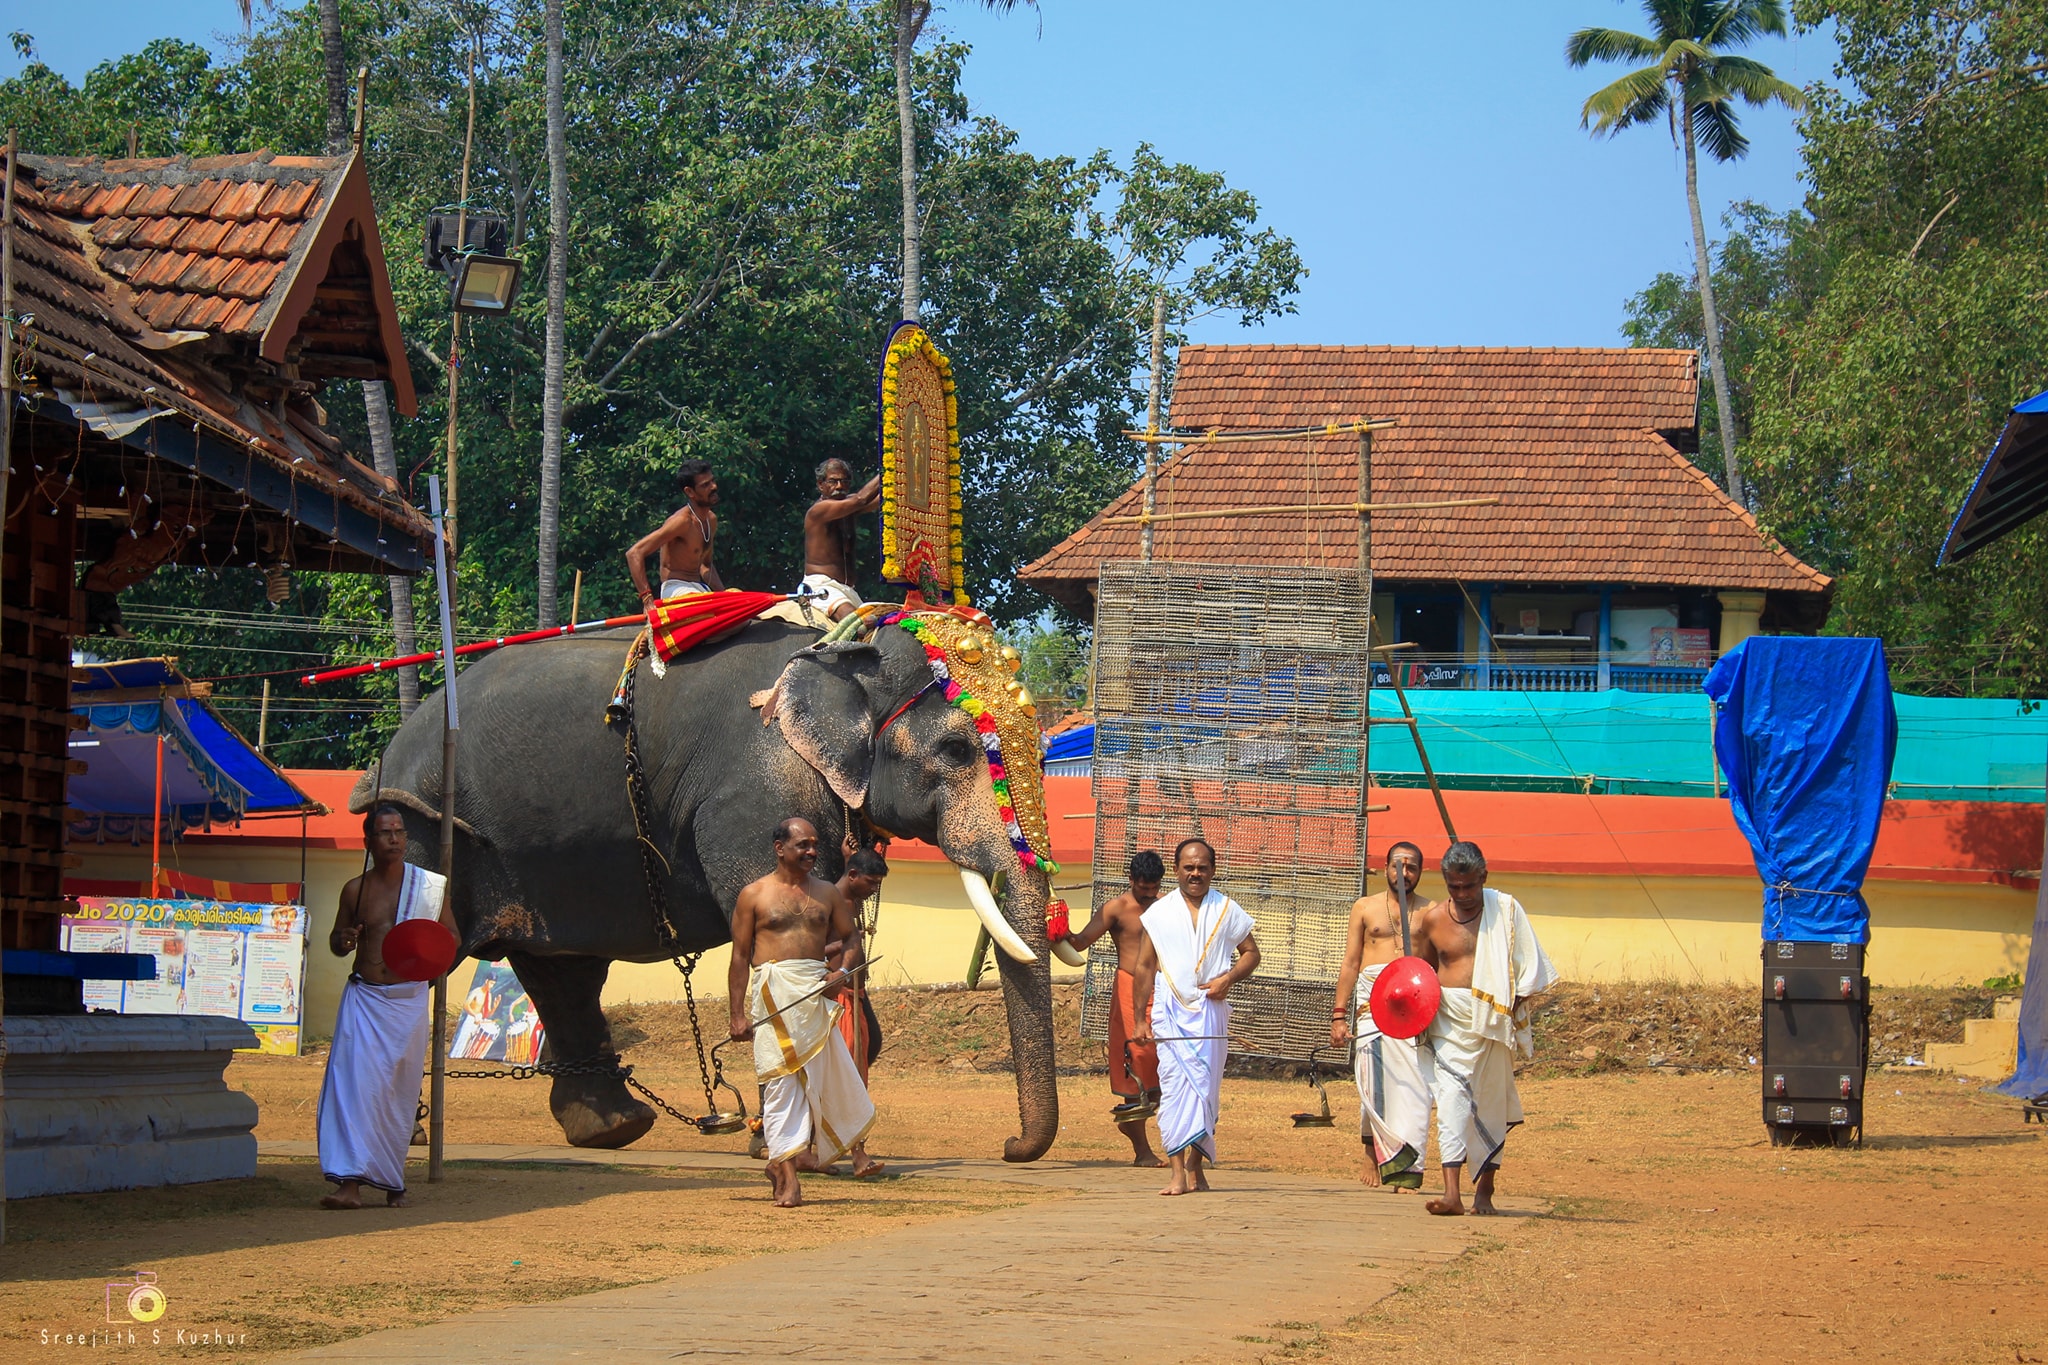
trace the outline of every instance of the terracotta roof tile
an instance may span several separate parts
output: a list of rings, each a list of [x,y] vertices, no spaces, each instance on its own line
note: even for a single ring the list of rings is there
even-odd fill
[[[264,239],[271,231],[273,224],[268,220],[257,220],[242,224],[231,226],[216,249],[219,254],[245,259],[257,257],[261,254]]]
[[[179,194],[180,186],[173,183],[151,185],[130,204],[127,211],[135,217],[156,217],[166,213]]]
[[[210,254],[215,252],[223,238],[230,229],[230,223],[212,219],[186,219],[173,244],[181,250]]]
[[[1754,521],[1658,433],[1692,433],[1698,396],[1697,361],[1691,352],[1642,349],[1190,346],[1182,350],[1171,417],[1177,429],[1272,427],[1391,417],[1401,424],[1374,435],[1374,501],[1433,501],[1498,494],[1500,506],[1382,514],[1373,523],[1373,571],[1390,580],[1644,584],[1824,593],[1830,581],[1761,535]],[[1356,497],[1357,438],[1189,447],[1162,465],[1155,499],[1160,513],[1249,505],[1347,503]],[[1357,562],[1356,518],[1347,510],[1157,524],[1154,554],[1162,557],[1337,568]],[[1021,571],[1020,578],[1052,588],[1095,579],[1103,559],[1137,557],[1140,533],[1136,525],[1102,525],[1099,517]],[[1134,515],[1142,506],[1136,486],[1107,507],[1103,516]]]
[[[258,304],[244,300],[235,302],[233,309],[228,313],[220,326],[219,330],[231,333],[245,333],[255,330],[255,323],[260,311]]]
[[[214,204],[212,211],[214,217],[238,223],[248,223],[256,219],[260,206],[270,187],[261,180],[252,180],[233,187]]]
[[[271,224],[268,236],[263,241],[260,254],[266,259],[283,260],[288,254],[302,228],[302,224],[278,221]]]
[[[174,285],[176,289],[187,294],[208,295],[223,291],[229,280],[239,271],[246,268],[246,264],[226,258],[209,255],[195,255],[190,266],[178,276]]]
[[[318,185],[312,181],[302,182],[285,182],[274,185],[264,199],[259,210],[262,216],[288,220],[299,219],[318,192]]]
[[[185,185],[172,201],[169,211],[180,215],[195,216],[206,214],[228,188],[225,181],[208,179]]]
[[[221,264],[232,268],[223,271],[220,283],[216,286],[219,292],[237,298],[252,300],[262,300],[282,270],[281,263],[264,261],[231,262],[223,260]]]
[[[130,283],[138,287],[164,287],[170,285],[189,268],[195,258],[188,254],[167,251],[153,252],[130,277]]]
[[[114,249],[125,245],[142,224],[142,220],[124,217],[101,219],[93,225],[93,239],[104,249]]]

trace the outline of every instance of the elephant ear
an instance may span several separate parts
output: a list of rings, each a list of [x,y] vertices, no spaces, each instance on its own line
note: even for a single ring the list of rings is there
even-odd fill
[[[880,653],[871,643],[837,642],[806,649],[789,660],[776,686],[775,718],[787,743],[804,761],[825,777],[835,794],[856,811],[865,805],[877,725],[864,677],[878,672]]]

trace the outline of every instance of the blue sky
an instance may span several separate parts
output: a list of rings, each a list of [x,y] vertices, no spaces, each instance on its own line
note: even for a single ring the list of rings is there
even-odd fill
[[[1259,7],[1216,0],[1042,0],[1040,13],[989,14],[970,0],[945,0],[936,24],[973,45],[965,86],[976,110],[1017,128],[1027,151],[1084,155],[1101,146],[1124,158],[1139,141],[1228,178],[1257,197],[1267,222],[1295,238],[1310,269],[1296,313],[1248,330],[1220,317],[1197,325],[1196,340],[1347,344],[1618,345],[1624,300],[1661,269],[1685,270],[1691,254],[1679,156],[1661,127],[1596,142],[1577,126],[1584,96],[1618,71],[1567,69],[1560,54],[1567,34],[1584,25],[1642,28],[1635,0],[1465,0],[1459,4],[1399,5],[1380,0],[1297,0]],[[163,35],[207,43],[239,22],[233,0],[104,0],[13,11],[6,28],[27,27],[43,59],[75,81],[93,64]],[[1727,202],[1752,197],[1782,210],[1802,198],[1793,116],[1777,109],[1743,112],[1753,151],[1743,163],[1702,167],[1701,192],[1712,232]],[[1836,53],[1826,34],[1760,42],[1750,53],[1796,84],[1828,78]],[[20,68],[10,49],[0,56],[0,75]]]

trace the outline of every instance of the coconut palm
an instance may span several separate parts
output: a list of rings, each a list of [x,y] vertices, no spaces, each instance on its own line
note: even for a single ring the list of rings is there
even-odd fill
[[[1795,110],[1804,106],[1804,94],[1759,62],[1727,52],[1766,34],[1785,35],[1788,26],[1782,0],[1644,0],[1643,7],[1652,25],[1651,37],[1605,28],[1583,28],[1569,37],[1564,55],[1572,67],[1583,67],[1597,61],[1647,63],[1591,95],[1582,107],[1582,127],[1610,137],[1629,127],[1665,119],[1684,151],[1686,191],[1691,220],[1710,371],[1716,399],[1729,494],[1747,507],[1748,498],[1737,459],[1736,436],[1697,184],[1698,148],[1722,163],[1742,158],[1750,145],[1738,127],[1734,100],[1761,107],[1777,102]]]
[[[541,467],[539,495],[538,580],[538,625],[543,628],[558,624],[558,568],[566,349],[566,277],[568,266],[568,175],[564,92],[562,0],[545,0],[545,112],[547,159],[549,171],[549,246],[544,357]]]
[[[933,0],[891,0],[895,17],[894,58],[899,127],[900,173],[902,200],[903,265],[901,307],[903,320],[918,321],[921,305],[921,237],[916,184],[916,137],[911,76],[911,59],[914,46],[933,10]],[[1037,0],[980,0],[986,8],[1005,13],[1022,4],[1036,8]]]

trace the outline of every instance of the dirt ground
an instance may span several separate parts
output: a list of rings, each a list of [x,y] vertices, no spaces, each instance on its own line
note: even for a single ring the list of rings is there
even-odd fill
[[[1544,1053],[1522,1082],[1530,1121],[1511,1142],[1502,1190],[1530,1212],[1490,1225],[1476,1250],[1360,1316],[1246,1331],[1277,1359],[1376,1360],[1426,1338],[1431,1359],[1750,1359],[1769,1354],[1912,1361],[2048,1361],[2048,1291],[2035,1237],[2048,1220],[2042,1126],[2022,1127],[2015,1104],[1938,1072],[1872,1070],[1864,1150],[1772,1149],[1761,1127],[1755,1071],[1684,1073],[1674,1033],[1731,1059],[1745,1024],[1681,1000],[1660,1017],[1644,998],[1624,1005],[1632,1019],[1609,1018],[1604,1000],[1550,1020]],[[417,1208],[335,1215],[312,1207],[322,1187],[312,1162],[266,1159],[256,1181],[11,1203],[0,1277],[0,1360],[49,1358],[37,1333],[104,1329],[104,1285],[136,1267],[154,1269],[174,1301],[205,1304],[214,1326],[249,1337],[238,1359],[507,1303],[540,1301],[682,1274],[738,1257],[856,1240],[883,1229],[1059,1196],[1015,1186],[929,1179],[808,1180],[809,1210],[777,1214],[757,1176],[692,1170],[452,1164],[444,1184],[416,1183]],[[876,1002],[891,1042],[872,1078],[880,1115],[871,1146],[882,1157],[994,1156],[1017,1122],[999,993],[886,993]],[[1303,1078],[1267,1075],[1227,1081],[1220,1135],[1224,1164],[1321,1175],[1357,1169],[1356,1096],[1348,1081],[1328,1086],[1337,1128],[1295,1129],[1287,1117],[1317,1099]],[[1062,1131],[1054,1154],[1070,1160],[1126,1160],[1094,1049],[1073,1040],[1078,991],[1061,992]],[[449,1081],[449,1142],[559,1143],[540,1081]],[[229,1080],[259,1100],[262,1139],[310,1139],[323,1057],[237,1059]],[[686,1111],[702,1106],[680,1010],[648,1006],[614,1016],[638,1075]],[[1980,1003],[1968,993],[1909,1012],[1900,1028],[1936,1041]],[[703,1137],[664,1118],[639,1147],[734,1152],[740,1139]]]

